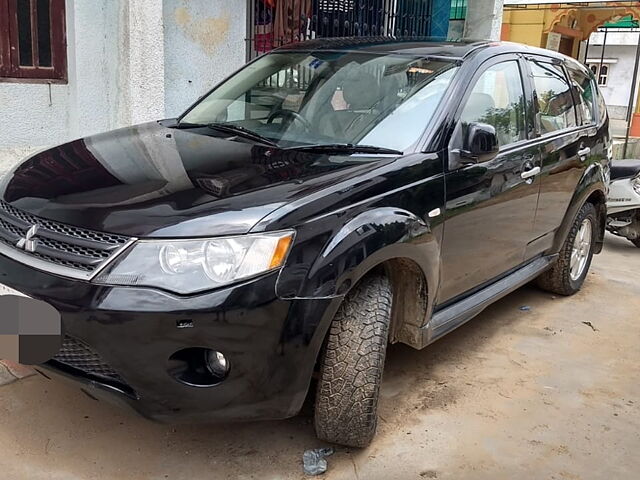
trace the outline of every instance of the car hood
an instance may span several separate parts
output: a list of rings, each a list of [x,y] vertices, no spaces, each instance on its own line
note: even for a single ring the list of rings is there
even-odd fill
[[[176,237],[245,234],[261,219],[287,203],[355,176],[392,159],[378,157],[372,162],[362,157],[332,156],[282,150],[253,144],[209,129],[180,130],[165,127],[163,122],[153,122],[83,138],[39,153],[29,158],[9,172],[0,183],[0,198],[14,207],[46,219],[96,230],[138,237]]]

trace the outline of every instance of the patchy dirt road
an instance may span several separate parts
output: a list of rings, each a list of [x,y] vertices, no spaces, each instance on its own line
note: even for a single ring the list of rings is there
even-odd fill
[[[330,458],[327,479],[534,479],[636,479],[640,470],[640,360],[640,250],[618,238],[608,237],[605,252],[596,258],[585,289],[573,298],[555,298],[530,286],[520,289],[485,311],[482,315],[427,349],[419,352],[400,345],[390,348],[384,383],[379,434],[371,447],[362,451],[340,449]],[[115,408],[92,400],[72,387],[35,376],[0,388],[0,476],[4,479],[252,479],[302,479],[301,458],[304,449],[318,447],[308,413],[287,421],[220,426],[164,426],[124,414]]]

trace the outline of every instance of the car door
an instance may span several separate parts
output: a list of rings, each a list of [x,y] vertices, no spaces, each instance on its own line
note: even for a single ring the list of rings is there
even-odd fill
[[[589,79],[576,79],[580,84],[573,82],[571,87],[566,70],[560,60],[539,56],[527,56],[526,63],[534,95],[533,109],[535,114],[536,134],[540,140],[541,156],[540,193],[534,228],[535,240],[528,246],[527,255],[532,256],[542,252],[552,246],[556,230],[561,224],[572,197],[587,165],[592,161],[595,150],[595,139],[597,131],[594,120],[593,103],[590,110],[579,111],[576,107],[574,96],[578,98],[592,94],[583,90],[589,86]]]
[[[445,175],[446,189],[446,212],[441,257],[441,277],[437,303],[442,305],[499,277],[523,263],[526,246],[531,241],[539,187],[536,176],[539,148],[533,137],[532,117],[527,115],[530,95],[523,82],[521,61],[517,55],[502,55],[487,62],[478,70],[461,99],[459,110],[455,115],[456,125],[448,148],[448,170]],[[460,154],[468,126],[473,122],[489,124],[495,127],[499,146],[499,153],[490,160],[477,163],[464,161]]]

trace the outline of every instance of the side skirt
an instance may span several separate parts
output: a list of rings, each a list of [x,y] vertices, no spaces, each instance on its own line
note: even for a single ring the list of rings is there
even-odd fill
[[[557,260],[557,254],[538,258],[512,273],[465,298],[445,308],[434,313],[429,323],[423,328],[422,343],[424,347],[440,338],[475,317],[491,304],[532,280],[549,268]]]

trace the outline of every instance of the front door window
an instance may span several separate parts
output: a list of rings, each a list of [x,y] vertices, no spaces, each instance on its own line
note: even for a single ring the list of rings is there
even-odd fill
[[[524,92],[519,67],[517,61],[508,61],[488,68],[480,77],[473,89],[462,112],[461,120],[463,139],[469,123],[484,123],[492,125],[496,130],[499,143],[501,147],[526,139]]]

